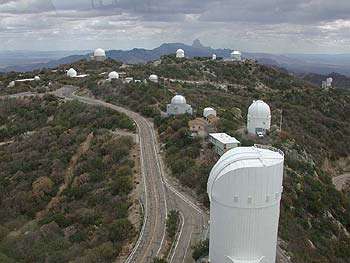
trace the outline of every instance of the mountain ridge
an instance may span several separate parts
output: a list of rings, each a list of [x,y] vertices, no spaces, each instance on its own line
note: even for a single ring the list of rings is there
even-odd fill
[[[350,61],[346,58],[350,56],[346,54],[332,55],[293,54],[272,54],[260,52],[242,52],[243,57],[256,60],[260,63],[271,66],[276,66],[287,70],[292,73],[299,74],[311,73],[327,75],[333,72],[344,75],[350,76]],[[210,57],[215,53],[218,57],[229,58],[232,49],[224,48],[220,48],[216,49],[211,47],[207,47],[202,44],[199,39],[195,39],[192,45],[177,42],[173,43],[163,43],[158,47],[151,49],[139,48],[135,48],[128,50],[110,50],[106,51],[107,57],[116,60],[129,64],[136,64],[140,63],[144,64],[151,61],[159,59],[162,55],[168,55],[174,53],[179,48],[184,49],[187,57],[192,58],[197,56]],[[15,71],[18,72],[25,72],[47,68],[54,68],[64,64],[69,64],[84,59],[88,59],[91,53],[87,53],[80,55],[72,55],[52,60],[48,62],[36,63],[32,63],[21,65],[13,65],[1,68],[0,71],[7,72]]]

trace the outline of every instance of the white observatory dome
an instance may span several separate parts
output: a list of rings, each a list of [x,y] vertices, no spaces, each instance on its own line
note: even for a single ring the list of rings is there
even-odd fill
[[[215,115],[217,115],[216,110],[210,107],[208,107],[204,109],[203,112],[203,117],[207,118],[209,115],[217,116]]]
[[[236,50],[234,50],[231,54],[231,56],[232,60],[237,61],[241,61],[241,55],[242,55],[240,51]]]
[[[9,88],[11,88],[15,87],[15,81],[11,81],[8,85]]]
[[[252,103],[248,109],[247,124],[248,133],[255,135],[257,132],[261,132],[266,133],[266,131],[270,129],[271,123],[271,111],[269,105],[264,102],[261,100],[257,100]]]
[[[280,212],[280,203],[282,192],[284,154],[277,149],[255,146],[253,147],[237,147],[225,153],[211,170],[207,186],[207,191],[210,201],[210,241],[209,256],[210,262],[255,263],[270,263],[275,262],[279,216]]]
[[[149,79],[151,82],[158,83],[158,76],[154,74],[153,74],[149,76]]]
[[[39,76],[35,76],[34,79],[36,81],[40,81],[40,77]]]
[[[95,50],[94,53],[94,57],[106,57],[106,55],[105,50],[104,50],[100,48],[99,48]]]
[[[213,54],[212,56],[212,60],[216,60],[217,58],[216,54]]]
[[[235,50],[230,54],[233,55],[241,55],[241,52],[237,50]]]
[[[114,79],[119,79],[119,74],[115,71],[113,71],[109,73],[108,78],[109,80]]]
[[[67,76],[70,77],[76,77],[77,75],[77,71],[75,69],[71,68],[67,71]]]
[[[333,78],[330,77],[326,79],[326,83],[328,87],[332,86]]]
[[[173,97],[171,101],[171,104],[186,104],[186,100],[184,96],[180,95],[177,95]]]
[[[178,49],[176,52],[176,57],[179,58],[184,58],[185,57],[185,53],[183,49]]]

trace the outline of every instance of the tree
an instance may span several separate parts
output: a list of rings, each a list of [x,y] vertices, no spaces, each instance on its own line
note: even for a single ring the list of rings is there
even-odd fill
[[[125,240],[132,236],[133,236],[134,232],[135,231],[133,226],[128,219],[116,219],[109,227],[109,237],[111,241],[116,242],[124,241]]]

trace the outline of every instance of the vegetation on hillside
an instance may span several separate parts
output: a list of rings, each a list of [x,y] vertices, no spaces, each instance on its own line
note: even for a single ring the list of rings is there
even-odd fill
[[[197,116],[201,116],[201,110],[208,105],[217,109],[220,118],[219,131],[226,132],[234,136],[241,141],[243,145],[250,145],[261,142],[243,133],[248,106],[255,99],[262,99],[271,105],[274,126],[267,142],[283,150],[286,154],[284,183],[285,189],[282,200],[280,227],[280,235],[287,243],[286,251],[289,251],[294,262],[348,262],[350,238],[346,234],[350,230],[349,217],[350,213],[349,196],[345,193],[336,191],[331,181],[331,174],[322,168],[326,160],[334,163],[339,159],[350,155],[350,93],[341,90],[323,91],[312,85],[278,70],[260,65],[250,61],[237,64],[222,62],[191,60],[177,60],[171,57],[165,57],[160,65],[149,64],[135,66],[136,75],[146,77],[150,72],[169,78],[208,81],[199,85],[190,83],[142,84],[125,85],[119,82],[98,86],[91,84],[86,86],[96,95],[114,103],[125,105],[149,117],[153,117],[164,147],[166,164],[171,171],[182,183],[196,190],[201,201],[207,205],[206,192],[206,184],[209,172],[216,160],[209,146],[204,141],[190,137],[186,121],[194,117],[188,116],[162,118],[160,114],[175,93],[183,94],[191,105],[198,110]],[[281,113],[283,109],[283,133],[276,132]],[[218,89],[211,82],[226,83],[227,90]],[[128,70],[132,75],[133,67]]]
[[[128,219],[131,202],[128,195],[133,188],[133,171],[134,163],[129,153],[134,144],[129,137],[117,137],[109,131],[116,128],[134,129],[133,122],[124,115],[103,108],[87,106],[77,102],[65,102],[49,95],[43,99],[37,98],[21,100],[0,100],[0,115],[1,123],[0,142],[8,142],[0,146],[0,262],[112,262],[119,254],[123,245],[135,236],[135,228]]]
[[[196,191],[201,202],[207,205],[206,184],[210,170],[217,158],[206,141],[190,137],[187,121],[200,115],[204,107],[211,106],[216,109],[220,118],[218,130],[235,136],[244,146],[262,142],[246,135],[244,131],[247,110],[253,99],[263,99],[271,106],[273,126],[269,136],[264,142],[279,148],[285,152],[285,168],[279,235],[286,243],[286,249],[291,255],[293,262],[337,262],[344,263],[349,262],[350,240],[348,233],[350,229],[350,193],[336,191],[331,181],[332,169],[323,169],[326,163],[333,165],[341,158],[348,158],[350,150],[350,94],[345,90],[324,91],[313,85],[277,69],[263,66],[250,61],[235,63],[197,59],[177,59],[173,56],[164,56],[160,62],[119,68],[120,63],[109,60],[99,64],[81,61],[71,65],[81,73],[91,74],[86,79],[68,79],[63,75],[68,65],[60,67],[57,72],[45,71],[40,72],[43,83],[51,79],[55,83],[74,85],[89,89],[94,95],[112,103],[124,105],[148,117],[152,117],[158,130],[166,163],[172,175],[179,179],[181,183]],[[105,121],[105,117],[110,115],[104,112],[98,115],[99,122],[95,122],[95,114],[73,102],[64,104],[50,98],[38,102],[41,106],[29,105],[11,106],[11,102],[0,108],[4,112],[0,116],[1,123],[8,123],[0,127],[0,141],[10,141],[15,137],[15,143],[0,147],[7,150],[20,142],[23,146],[27,140],[39,145],[40,140],[49,136],[57,136],[44,141],[49,155],[46,159],[54,158],[60,161],[59,166],[63,172],[77,148],[94,130],[94,143],[108,138],[99,128],[111,129],[117,127],[133,129],[132,124],[121,116],[115,123],[111,120]],[[51,190],[44,193],[45,198],[38,203],[38,209],[42,208],[57,191],[57,183],[49,176],[52,163],[38,160],[44,150],[33,148],[35,153],[25,153],[30,150],[28,145],[18,153],[19,158],[35,160],[34,164],[27,162],[19,162],[3,169],[8,170],[12,180],[19,180],[24,175],[16,174],[19,168],[28,173],[32,184],[35,177],[49,177],[50,181],[45,178],[37,182],[35,186],[43,184]],[[124,241],[116,240],[115,236],[124,236],[122,229],[132,234],[125,217],[117,218],[113,228],[107,230],[109,239],[101,243],[102,248],[93,247],[90,239],[78,243],[84,250],[80,257],[93,258],[92,254],[98,254],[99,249],[108,255],[112,246],[114,251]],[[125,71],[126,75],[142,80],[154,73],[162,77],[192,81],[185,83],[160,80],[160,84],[148,83],[123,84],[120,80],[100,82],[107,77],[99,74],[113,70]],[[194,116],[162,117],[167,104],[176,93],[183,94],[196,111]],[[91,184],[111,178],[108,173],[103,177],[96,171],[103,170],[105,158],[89,160],[85,155],[79,159],[74,177],[91,170]],[[21,220],[22,215],[28,213],[32,221],[38,211],[28,209],[34,204],[27,206],[10,207],[15,211],[10,221],[19,222],[13,225],[1,223],[0,238],[19,234],[13,231],[30,219]],[[126,196],[130,188],[130,170],[122,165],[114,170],[126,176],[120,176],[117,183],[109,181],[110,194],[118,196],[117,201],[124,200],[119,196]],[[0,258],[11,260],[12,256],[3,240],[0,244]],[[22,193],[28,186],[18,183],[17,196],[28,203],[28,196]],[[79,191],[64,190],[64,197],[75,198],[80,196]],[[0,186],[8,188],[12,181],[2,174]],[[2,75],[0,80],[2,84],[15,77],[10,74]],[[56,224],[62,229],[60,219],[68,217],[65,211],[63,217],[54,215]],[[202,243],[196,257],[202,255],[208,248]],[[283,115],[282,133],[277,131],[282,111]],[[59,251],[65,242],[49,245]],[[65,110],[62,118],[57,117],[67,104],[71,110]],[[2,163],[9,163],[8,156],[1,154]],[[103,230],[105,221],[96,218],[95,225],[101,222]],[[98,155],[104,155],[107,151],[96,151]],[[31,174],[33,168],[39,172]],[[6,111],[9,107],[17,110]],[[68,239],[69,244],[77,244]],[[78,230],[85,229],[79,225]]]

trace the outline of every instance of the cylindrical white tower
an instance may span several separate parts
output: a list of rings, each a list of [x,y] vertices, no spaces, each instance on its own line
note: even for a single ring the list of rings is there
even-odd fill
[[[261,132],[265,135],[267,130],[270,130],[271,122],[271,111],[269,105],[265,103],[265,102],[261,100],[256,100],[258,101],[253,101],[253,102],[248,109],[247,122],[247,129],[249,134],[255,135],[258,133],[256,132]]]
[[[217,59],[217,55],[215,54],[212,55],[212,60],[216,60]]]
[[[210,201],[210,242],[209,257],[211,263],[275,263],[278,227],[282,189],[284,154],[277,149],[260,146],[252,147],[239,147],[226,152],[212,169],[207,186],[207,190]]]

